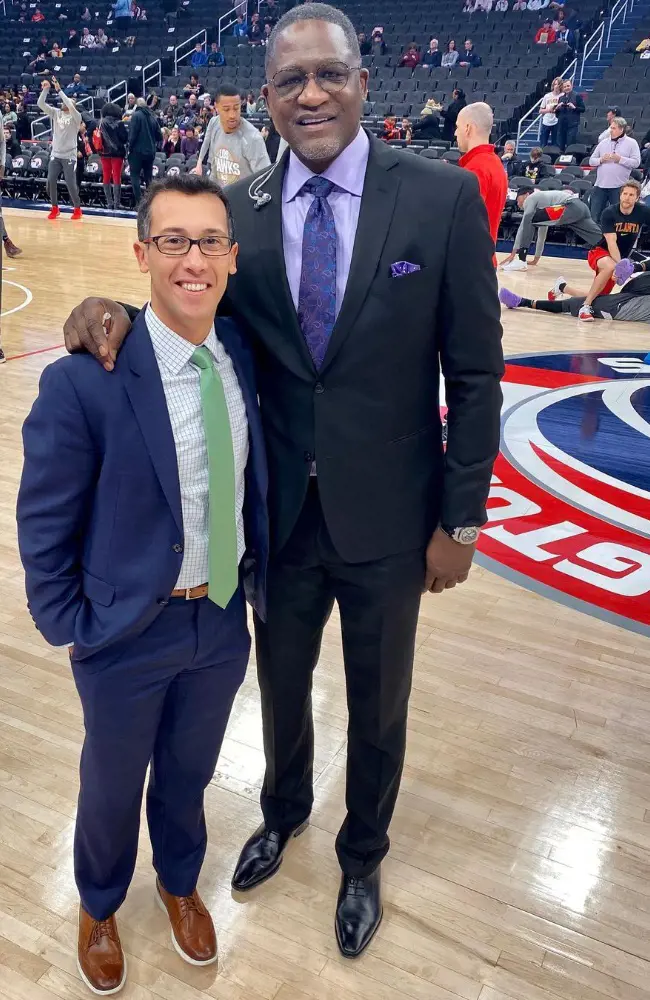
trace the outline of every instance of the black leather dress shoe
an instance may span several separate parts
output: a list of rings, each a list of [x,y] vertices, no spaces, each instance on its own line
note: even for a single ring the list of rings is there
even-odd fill
[[[275,874],[279,868],[288,842],[306,830],[309,824],[308,820],[284,833],[267,828],[263,823],[249,839],[244,846],[238,860],[232,880],[232,887],[237,891],[247,891],[262,883]]]
[[[335,923],[336,938],[343,957],[353,958],[358,957],[370,943],[380,925],[383,914],[383,908],[381,900],[381,887],[380,868],[364,879],[343,875],[338,898]]]

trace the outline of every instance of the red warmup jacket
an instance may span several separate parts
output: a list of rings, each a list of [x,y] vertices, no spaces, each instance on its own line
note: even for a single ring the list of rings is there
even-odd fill
[[[507,175],[502,162],[499,158],[491,144],[484,144],[476,147],[462,156],[458,162],[460,166],[474,173],[477,177],[480,189],[480,193],[486,205],[489,222],[490,233],[496,246],[498,230],[507,197],[508,184]]]

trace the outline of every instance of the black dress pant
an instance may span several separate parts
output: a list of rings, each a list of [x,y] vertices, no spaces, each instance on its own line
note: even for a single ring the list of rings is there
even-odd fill
[[[130,152],[128,158],[130,170],[130,176],[136,207],[142,198],[141,181],[140,175],[142,174],[144,182],[147,187],[152,183],[153,169],[155,158],[155,154],[142,154]]]
[[[408,701],[411,687],[416,628],[425,572],[425,552],[420,549],[361,564],[345,563],[335,549],[326,526],[314,476],[295,530],[283,550],[270,561],[267,586],[268,603],[266,624],[256,619],[257,662],[262,701],[266,773],[260,801],[267,826],[285,831],[307,819],[313,803],[313,761],[312,674],[318,660],[323,630],[336,600],[340,611],[349,720],[346,797],[347,815],[335,843],[342,871],[351,876],[366,877],[377,867],[389,849],[388,831],[399,788],[405,752]]]

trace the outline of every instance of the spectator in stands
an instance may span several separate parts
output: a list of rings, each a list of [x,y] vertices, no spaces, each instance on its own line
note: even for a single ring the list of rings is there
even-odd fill
[[[12,157],[15,157],[21,153],[21,148],[20,141],[17,136],[16,132],[7,127],[3,127],[3,131],[6,148],[6,154]]]
[[[475,8],[475,0],[466,0],[462,9],[462,12],[467,13],[473,13]]]
[[[239,13],[233,27],[233,35],[242,42],[248,42],[248,26],[244,15]]]
[[[412,140],[412,134],[413,132],[412,125],[408,117],[404,116],[402,119],[399,131],[400,131],[400,138],[408,144],[410,144]]]
[[[490,231],[495,247],[500,221],[506,201],[508,186],[507,177],[490,139],[494,121],[493,111],[487,103],[477,102],[462,108],[457,117],[455,133],[458,147],[462,154],[458,164],[476,175],[479,184],[480,192],[487,210]]]
[[[226,65],[225,57],[217,42],[212,42],[210,52],[208,53],[207,62],[208,67],[218,67]]]
[[[500,12],[508,12],[508,0],[497,0],[495,7],[495,11]]]
[[[202,44],[201,42],[197,42],[191,57],[191,66],[195,69],[206,65],[208,60]]]
[[[452,38],[447,44],[446,49],[442,56],[441,63],[442,67],[452,69],[458,61],[459,57],[459,52],[457,51],[455,42]]]
[[[440,138],[440,117],[441,105],[433,98],[429,98],[420,112],[419,120],[412,130],[414,138],[429,139]]]
[[[93,139],[93,147],[100,156],[102,168],[102,183],[108,209],[120,210],[122,170],[128,139],[127,125],[121,120],[122,110],[118,104],[106,103],[101,109],[99,126]]]
[[[262,127],[261,134],[264,139],[268,156],[271,163],[275,163],[277,158],[280,144],[280,136],[272,120],[271,120],[268,126]]]
[[[50,52],[51,46],[46,36],[42,35],[40,39],[36,54],[40,54],[42,53],[47,55]]]
[[[585,106],[582,96],[573,90],[573,83],[566,79],[563,83],[562,93],[558,100],[556,111],[558,122],[557,142],[563,153],[569,145],[576,143],[581,115],[585,112]]]
[[[225,187],[271,165],[263,138],[253,124],[242,118],[240,92],[234,85],[222,84],[215,98],[215,108],[218,114],[210,120],[199,154],[196,170],[200,175],[203,171],[203,165],[206,160],[209,165],[211,177]]]
[[[77,32],[75,28],[70,28],[68,37],[66,41],[66,45],[68,49],[75,49],[80,47],[80,39]]]
[[[58,206],[58,179],[62,172],[74,208],[72,219],[81,219],[82,215],[78,190],[75,175],[75,170],[77,155],[77,135],[82,116],[76,108],[73,100],[62,92],[58,80],[53,79],[52,84],[47,80],[42,80],[41,91],[37,104],[39,109],[52,120],[52,143],[47,178],[48,192],[52,207],[47,219],[56,219],[60,213]],[[62,106],[58,108],[47,103],[47,97],[53,84],[59,96]]]
[[[183,97],[189,98],[193,93],[197,98],[202,95],[204,89],[202,85],[199,81],[198,75],[195,73],[190,73],[190,82],[186,84],[183,89]]]
[[[83,10],[80,16],[80,19],[85,22],[92,22],[92,15],[87,5]]]
[[[534,40],[536,44],[545,45],[554,44],[556,41],[556,33],[554,29],[550,18],[546,18],[544,21],[542,26],[536,32]]]
[[[372,52],[374,56],[383,56],[385,53],[385,42],[383,36],[383,27],[378,26],[373,29],[371,37],[372,47]]]
[[[626,133],[627,121],[621,117],[614,117],[610,125],[609,136],[598,143],[590,157],[590,165],[597,168],[596,179],[590,198],[590,209],[595,222],[600,223],[603,212],[610,206],[619,204],[621,188],[630,180],[632,170],[639,167],[641,160],[640,150],[637,141]]]
[[[247,34],[249,45],[257,45],[261,44],[264,36],[263,31],[263,26],[260,20],[259,12],[254,12],[251,17],[251,22],[248,28]]]
[[[126,32],[130,29],[132,20],[132,13],[130,0],[116,0],[115,4],[111,4],[113,13],[115,26],[116,30]]]
[[[136,99],[134,93],[128,93],[126,103],[123,114],[123,118],[128,120],[132,116],[136,109]]]
[[[86,123],[82,119],[79,125],[79,130],[77,136],[77,150],[76,175],[76,181],[78,190],[80,191],[88,158],[92,155],[93,150],[90,144]]]
[[[11,258],[15,258],[22,253],[21,249],[12,242],[9,237],[5,226],[2,214],[2,191],[0,186],[0,235],[2,239],[4,252]],[[0,183],[4,176],[7,151],[7,144],[6,133],[4,129],[0,129]],[[0,363],[4,363],[6,359],[2,350],[2,345],[0,340]]]
[[[31,22],[38,23],[45,21],[45,16],[37,6],[31,18]]]
[[[160,96],[154,90],[150,90],[146,98],[147,107],[158,117],[162,116]]]
[[[95,39],[87,26],[83,28],[80,43],[81,48],[89,49],[93,49],[95,46]]]
[[[463,52],[461,52],[458,65],[464,67],[476,68],[481,66],[482,64],[481,58],[475,50],[471,39],[466,39]]]
[[[249,91],[246,97],[244,112],[247,116],[250,115],[254,115],[256,112],[256,99],[255,95],[253,91]]]
[[[272,25],[268,23],[264,23],[263,32],[262,45],[266,46],[269,42],[270,37],[273,29]]]
[[[179,0],[162,0],[162,7],[165,25],[169,29],[175,26],[178,15],[178,8]]]
[[[173,94],[169,97],[169,102],[163,112],[163,119],[166,124],[170,125],[174,125],[182,113],[182,108],[178,100],[177,95]]]
[[[542,180],[548,177],[552,176],[552,169],[548,164],[544,163],[543,156],[543,151],[541,147],[534,147],[530,152],[529,160],[524,166],[524,171],[523,175],[529,178],[536,186]]]
[[[181,144],[182,140],[178,127],[173,127],[169,133],[169,136],[163,144],[163,151],[168,157],[177,154],[181,154]]]
[[[512,9],[514,11],[522,11],[527,9],[527,4],[526,0],[515,0]]]
[[[528,10],[540,10],[545,8],[549,6],[549,0],[528,0]]]
[[[9,102],[5,102],[3,112],[1,119],[1,125],[12,126],[17,120],[17,113]]]
[[[72,82],[68,84],[65,90],[65,94],[69,97],[79,98],[85,96],[87,93],[87,89],[83,82],[80,73],[75,73]]]
[[[475,12],[481,12],[487,14],[491,12],[493,5],[493,0],[475,0],[475,4],[474,9]]]
[[[399,131],[397,124],[397,119],[393,116],[387,116],[384,120],[383,130],[379,137],[384,141],[387,142],[400,138]]]
[[[42,52],[32,61],[27,65],[27,69],[34,74],[42,75],[46,75],[50,72],[47,64],[46,55]]]
[[[63,58],[64,54],[62,49],[56,40],[52,45],[50,53],[51,57],[58,60]]]
[[[362,31],[358,36],[359,46],[361,57],[366,56],[372,54],[372,43]]]
[[[404,53],[399,63],[399,67],[406,67],[413,69],[420,64],[420,55],[417,43],[412,42]]]
[[[432,38],[429,43],[429,47],[422,59],[422,64],[426,66],[435,67],[440,67],[442,63],[442,54],[439,49],[438,39]]]
[[[16,137],[19,142],[26,141],[31,139],[31,126],[27,109],[23,103],[19,103],[16,108],[17,115],[16,130]]]
[[[542,99],[540,107],[540,113],[542,113],[542,121],[540,129],[540,142],[542,147],[555,144],[557,137],[557,131],[558,119],[556,113],[557,106],[562,93],[563,83],[562,79],[558,77],[553,80],[551,91],[546,94]]]
[[[195,135],[195,131],[192,127],[188,127],[185,132],[185,136],[181,141],[181,152],[187,159],[195,155],[198,151],[201,144]]]
[[[467,104],[465,93],[462,89],[456,88],[452,93],[452,101],[447,108],[441,110],[441,115],[444,121],[443,128],[443,138],[449,141],[453,140],[456,128],[457,117],[460,112]]]
[[[523,176],[524,164],[522,160],[518,155],[516,151],[516,143],[512,140],[507,140],[504,145],[504,151],[501,158],[503,164],[508,178],[515,176]]]
[[[605,130],[599,135],[598,140],[599,143],[608,138],[610,138],[610,129],[613,119],[617,117],[621,117],[622,113],[620,108],[616,106],[612,106],[607,110],[606,117],[607,125]]]
[[[644,53],[650,49],[650,38],[644,38],[637,46],[635,50],[638,53]]]
[[[136,108],[129,123],[128,132],[128,157],[132,187],[136,206],[142,197],[141,184],[141,174],[146,186],[150,186],[152,179],[155,154],[162,142],[162,134],[160,126],[153,114],[149,111],[143,98],[138,98],[136,102]]]
[[[280,6],[277,2],[277,0],[262,0],[259,6],[259,11],[264,23],[269,23],[273,27],[280,17],[282,13]]]

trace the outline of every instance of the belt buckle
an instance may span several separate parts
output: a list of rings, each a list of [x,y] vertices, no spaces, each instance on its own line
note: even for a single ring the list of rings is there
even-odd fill
[[[185,592],[185,600],[196,600],[201,598],[204,596],[201,592],[206,585],[205,584],[201,585],[198,585],[194,587],[187,588]],[[191,592],[196,591],[196,594]]]

